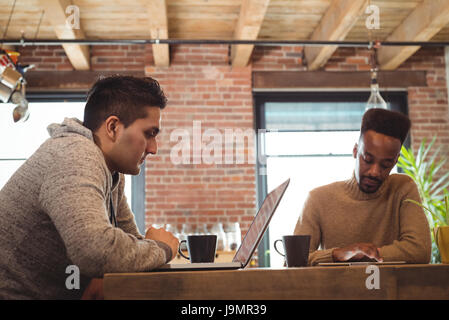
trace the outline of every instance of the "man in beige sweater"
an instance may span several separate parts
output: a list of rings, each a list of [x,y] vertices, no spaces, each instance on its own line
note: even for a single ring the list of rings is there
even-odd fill
[[[410,128],[410,120],[400,113],[381,109],[370,109],[363,115],[360,137],[353,150],[353,155],[356,160],[354,173],[351,179],[337,182],[314,189],[309,194],[293,234],[311,234],[309,265],[316,265],[322,262],[357,261],[405,261],[409,263],[430,263],[431,241],[429,227],[426,217],[421,207],[404,200],[409,199],[420,201],[420,197],[416,186],[412,179],[402,174],[389,174],[399,158],[401,148]]]
[[[101,278],[106,273],[148,271],[170,261],[177,253],[178,239],[163,229],[149,229],[145,237],[138,232],[133,214],[129,208],[124,193],[124,174],[138,174],[145,157],[157,151],[156,137],[160,128],[160,114],[166,103],[166,97],[155,79],[114,76],[100,80],[95,84],[89,93],[84,113],[84,124],[76,119],[65,119],[62,124],[53,124],[48,127],[50,137],[12,176],[0,192],[0,299],[57,299],[80,298],[89,282],[100,286],[88,286],[101,291],[101,281],[91,281],[92,278]],[[95,294],[96,290],[86,290]]]

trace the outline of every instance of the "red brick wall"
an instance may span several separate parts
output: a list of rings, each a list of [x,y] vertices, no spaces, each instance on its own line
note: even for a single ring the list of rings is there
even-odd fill
[[[145,65],[153,63],[152,54],[147,54],[146,46],[140,45],[125,45],[121,46],[105,45],[103,46],[91,46],[90,52],[91,56],[91,70],[95,71],[116,70],[138,71],[142,71]]]
[[[37,47],[33,46],[26,46],[18,48],[18,50],[20,53],[19,61],[23,64],[34,64],[35,68],[32,70],[45,71],[69,71],[74,70],[62,46],[41,46]]]
[[[243,230],[247,229],[255,213],[256,190],[255,183],[255,166],[248,161],[248,155],[255,153],[253,142],[245,143],[245,150],[238,150],[234,147],[228,146],[234,155],[234,161],[230,164],[224,164],[225,144],[225,130],[241,130],[254,129],[251,87],[251,67],[232,69],[229,65],[227,46],[183,45],[171,47],[170,68],[145,67],[146,74],[159,80],[167,95],[169,103],[162,117],[162,131],[160,135],[158,155],[147,161],[146,179],[147,183],[146,193],[147,223],[158,222],[176,224],[189,223],[195,225],[205,223],[210,225],[215,222],[239,222]],[[207,164],[203,161],[193,164],[193,121],[201,124],[202,135],[207,130],[216,129],[222,138],[222,163]],[[172,163],[170,153],[173,147],[178,144],[178,140],[170,142],[170,135],[178,129],[189,131],[190,139],[190,163],[176,165]],[[244,152],[245,160],[243,164],[236,164],[236,152]],[[203,142],[203,146],[209,144],[209,140]]]
[[[246,143],[243,152],[246,156],[244,164],[236,164],[235,157],[232,164],[192,164],[193,144],[191,140],[190,164],[174,165],[169,154],[178,141],[169,141],[175,129],[185,129],[193,139],[192,128],[194,121],[200,121],[203,135],[206,130],[215,129],[223,138],[225,130],[254,129],[251,87],[251,74],[253,70],[305,70],[302,48],[286,46],[278,47],[258,47],[254,50],[251,64],[244,68],[230,68],[228,46],[220,45],[179,45],[170,47],[170,67],[162,68],[154,67],[151,46],[134,46],[91,46],[91,70],[145,70],[146,74],[159,80],[169,99],[169,103],[162,116],[162,130],[159,140],[159,153],[147,161],[146,174],[146,223],[171,223],[180,226],[184,223],[240,222],[244,233],[256,211],[255,165],[248,162],[248,154],[254,155],[255,149],[252,143]],[[420,49],[399,70],[427,70],[427,87],[409,87],[409,112],[413,123],[412,132],[412,142],[415,149],[423,138],[430,139],[436,134],[444,153],[449,157],[449,144],[448,105],[444,58],[444,49]],[[73,70],[61,47],[20,47],[22,63],[35,63],[38,70]],[[369,52],[365,49],[341,48],[330,59],[324,69],[328,71],[369,71]],[[223,154],[226,147],[223,142],[222,147]],[[235,145],[231,150],[236,154]]]
[[[96,71],[105,71],[109,70],[120,71],[124,70],[131,71],[143,71],[146,64],[153,64],[153,58],[150,50],[147,50],[146,46],[138,45],[125,45],[121,46],[103,45],[99,46],[90,46],[91,64],[91,70]],[[19,48],[19,52],[21,53],[20,60],[22,64],[34,64],[35,68],[32,70],[47,71],[70,71],[74,70],[62,46],[27,46]]]
[[[440,48],[432,49],[425,48],[420,50],[400,67],[399,70],[420,70],[427,71],[427,87],[410,87],[408,91],[409,114],[413,124],[412,131],[412,138],[413,146],[416,150],[424,137],[429,142],[435,134],[437,137],[437,144],[442,147],[443,152],[449,159],[449,115],[444,54],[444,49]],[[445,167],[449,171],[449,162]]]
[[[370,51],[366,49],[350,48],[339,48],[328,61],[323,70],[330,71],[368,71],[371,69],[370,60]]]
[[[264,47],[255,47],[252,56],[252,64],[253,70],[263,71],[267,70],[290,71],[303,71],[308,70],[303,59],[303,48],[298,46],[266,46]]]

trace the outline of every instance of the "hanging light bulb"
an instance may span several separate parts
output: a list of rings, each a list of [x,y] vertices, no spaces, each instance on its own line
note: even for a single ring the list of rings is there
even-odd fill
[[[28,108],[28,103],[24,96],[22,92],[16,91],[12,94],[11,98],[11,102],[18,105],[13,109],[13,118],[14,122],[24,122],[28,120],[30,114]]]
[[[387,104],[381,95],[379,89],[379,87],[377,79],[377,68],[373,68],[375,69],[371,69],[371,93],[369,98],[367,102],[365,110],[367,110],[373,108],[377,108],[388,109]]]

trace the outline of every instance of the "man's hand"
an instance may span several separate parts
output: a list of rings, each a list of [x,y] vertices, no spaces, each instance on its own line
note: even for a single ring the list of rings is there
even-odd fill
[[[382,263],[383,259],[380,255],[379,249],[374,244],[370,243],[356,243],[351,245],[341,248],[334,249],[332,253],[333,260],[336,262],[341,261],[346,261],[350,260],[355,261],[360,260],[365,257],[375,260]]]
[[[172,253],[172,257],[171,255],[170,261],[175,258],[178,251],[179,243],[179,239],[174,236],[171,232],[169,232],[162,228],[158,228],[160,229],[150,227],[147,231],[145,237],[147,239],[155,240],[163,242],[170,246]]]

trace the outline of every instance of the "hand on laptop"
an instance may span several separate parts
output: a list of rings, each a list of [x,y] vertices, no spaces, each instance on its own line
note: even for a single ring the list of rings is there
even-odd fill
[[[147,239],[155,240],[163,242],[169,246],[170,246],[172,253],[171,259],[169,261],[173,260],[175,258],[178,251],[179,243],[179,239],[175,237],[172,233],[162,228],[156,228],[150,227],[147,231],[145,237]]]
[[[379,262],[383,262],[383,258],[380,255],[379,249],[374,244],[370,243],[357,243],[341,248],[334,249],[332,253],[333,260],[336,262],[343,261],[357,261],[361,260],[366,257],[372,259]]]

